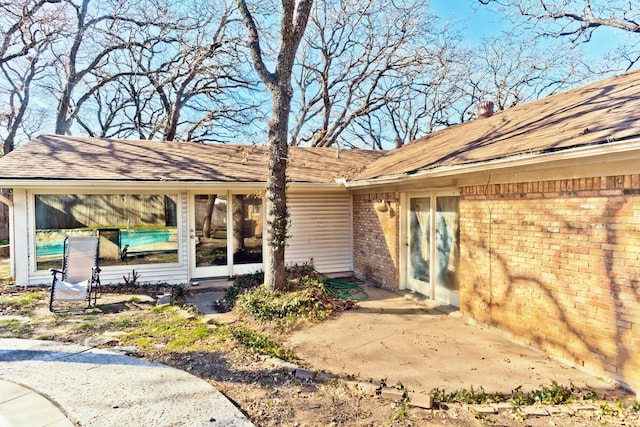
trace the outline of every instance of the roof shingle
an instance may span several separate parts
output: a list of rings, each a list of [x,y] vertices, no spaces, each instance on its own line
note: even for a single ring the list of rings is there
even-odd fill
[[[410,174],[443,166],[453,166],[484,162],[519,155],[533,155],[582,146],[618,141],[640,135],[640,71],[611,78],[503,111],[485,119],[479,119],[435,132],[389,153],[368,166],[356,179],[363,180]]]
[[[183,181],[238,182],[242,183],[265,182],[268,168],[268,148],[263,146],[189,143],[153,141],[105,139],[60,136],[39,136],[1,159],[0,179],[94,180],[121,181]],[[355,150],[338,150],[334,148],[310,148],[290,147],[287,177],[294,182],[325,183],[333,182],[338,178],[347,178],[359,172],[364,166],[383,154],[379,151]]]

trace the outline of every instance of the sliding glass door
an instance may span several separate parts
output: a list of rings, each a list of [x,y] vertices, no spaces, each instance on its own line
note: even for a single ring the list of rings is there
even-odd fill
[[[407,197],[406,238],[406,250],[405,254],[406,264],[406,288],[443,303],[459,306],[459,288],[457,271],[459,258],[459,245],[458,196],[442,195],[435,193],[426,194]]]
[[[262,200],[261,196],[250,194],[233,194],[226,192],[193,194],[191,200],[190,253],[192,278],[219,277],[229,277],[262,269],[262,229],[263,223]]]

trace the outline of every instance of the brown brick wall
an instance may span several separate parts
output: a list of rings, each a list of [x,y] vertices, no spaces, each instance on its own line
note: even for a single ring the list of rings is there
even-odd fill
[[[354,246],[354,272],[357,277],[388,289],[398,289],[398,269],[399,259],[398,238],[399,222],[398,211],[399,197],[398,193],[376,193],[353,196]]]
[[[507,331],[516,339],[621,381],[640,392],[640,175],[465,187],[461,190],[460,211],[461,260],[461,310],[465,315]]]

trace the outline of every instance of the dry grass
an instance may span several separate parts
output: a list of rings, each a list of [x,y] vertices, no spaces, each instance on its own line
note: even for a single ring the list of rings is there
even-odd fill
[[[7,258],[0,258],[0,284],[8,284],[12,282],[12,278],[10,276],[10,266],[9,259]]]

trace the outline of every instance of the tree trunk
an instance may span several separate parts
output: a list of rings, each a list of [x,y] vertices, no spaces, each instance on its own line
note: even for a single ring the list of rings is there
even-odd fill
[[[288,122],[292,93],[289,81],[283,78],[284,82],[272,88],[272,102],[273,107],[271,123],[269,130],[269,172],[267,180],[266,203],[267,239],[265,263],[265,286],[271,289],[277,289],[285,287],[285,250],[289,218],[286,201],[286,163],[288,156]]]
[[[268,71],[262,56],[258,28],[244,0],[238,0],[238,5],[248,31],[248,42],[255,68],[262,81],[266,83],[272,95],[272,114],[268,129],[269,149],[269,169],[267,177],[266,200],[266,232],[267,240],[264,266],[265,270],[264,285],[270,289],[282,289],[286,286],[285,259],[285,250],[289,218],[286,201],[286,170],[288,154],[288,124],[293,92],[291,85],[292,70],[297,49],[305,31],[313,0],[282,0],[281,31],[281,44],[276,65],[276,70],[272,73]]]
[[[203,239],[207,239],[210,238],[213,212],[217,195],[213,194],[212,195],[208,195],[203,224],[202,235]]]
[[[233,255],[237,254],[245,249],[244,240],[244,214],[243,216],[244,208],[244,195],[234,195],[232,198],[232,233]]]

